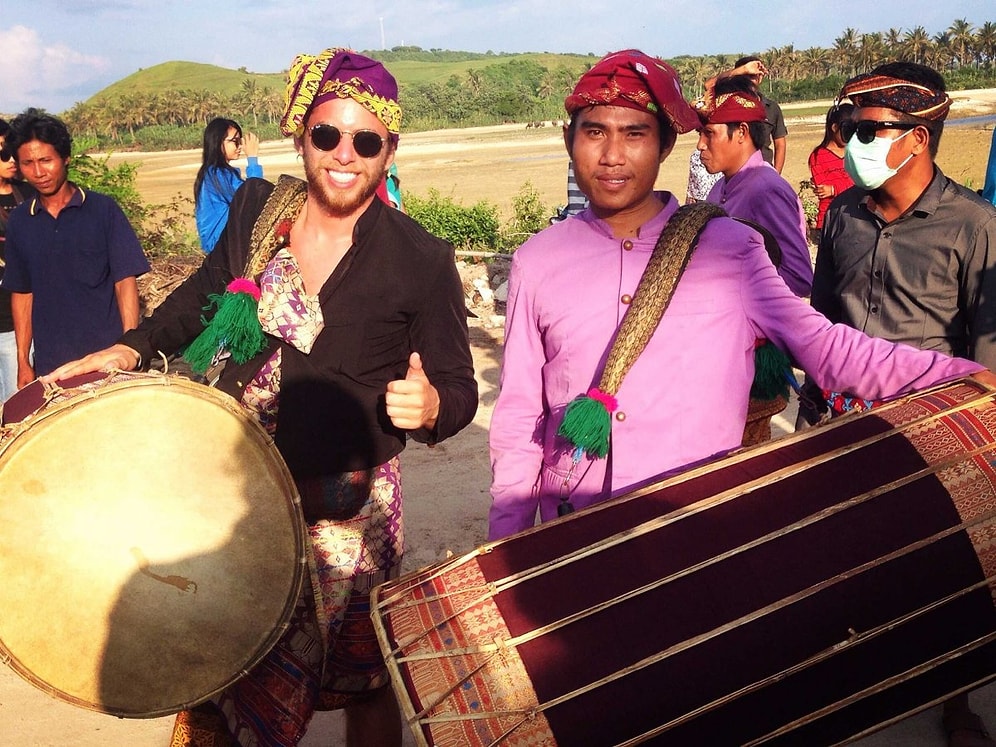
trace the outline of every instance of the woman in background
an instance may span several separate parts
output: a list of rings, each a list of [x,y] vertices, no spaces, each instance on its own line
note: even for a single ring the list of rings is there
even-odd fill
[[[263,171],[258,159],[259,141],[257,136],[247,131],[245,135],[237,122],[223,118],[214,118],[204,130],[202,164],[194,181],[195,214],[198,233],[204,253],[211,253],[227,222],[229,206],[236,191],[244,181],[239,169],[230,163],[244,154],[247,158],[246,177],[263,177]]]
[[[853,185],[853,181],[844,168],[845,143],[840,132],[840,122],[850,117],[854,107],[848,102],[833,107],[827,112],[824,139],[810,154],[808,164],[816,195],[819,200],[817,217],[809,240],[818,243],[826,212],[830,204],[835,197]]]

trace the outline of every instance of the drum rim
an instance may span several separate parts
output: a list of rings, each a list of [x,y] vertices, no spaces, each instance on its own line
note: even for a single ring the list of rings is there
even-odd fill
[[[248,426],[245,431],[262,450],[273,455],[269,471],[276,485],[282,488],[294,540],[293,552],[295,559],[293,577],[278,622],[268,636],[264,637],[254,651],[244,657],[235,671],[206,693],[165,707],[141,710],[113,707],[72,694],[39,677],[0,639],[0,660],[30,684],[56,699],[84,709],[124,718],[157,718],[171,715],[203,703],[230,686],[265,658],[286,632],[308,576],[307,525],[303,516],[300,496],[290,471],[276,447],[273,439],[258,421],[243,409],[233,397],[214,388],[177,375],[115,371],[94,389],[81,389],[78,396],[44,406],[16,423],[3,426],[0,444],[0,461],[10,448],[38,424],[94,399],[107,397],[140,387],[154,386],[166,389],[174,387],[219,406]]]

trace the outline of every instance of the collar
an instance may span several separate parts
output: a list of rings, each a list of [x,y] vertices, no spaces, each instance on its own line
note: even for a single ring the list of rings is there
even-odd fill
[[[74,189],[74,193],[63,209],[70,207],[81,207],[85,201],[87,193],[82,187],[72,182],[68,182]],[[31,201],[29,211],[32,216],[47,212],[44,208],[38,195],[35,195]]]
[[[732,192],[739,188],[739,186],[753,175],[758,169],[762,169],[766,167],[773,168],[764,159],[761,150],[755,150],[738,171],[728,178],[725,177],[718,182],[722,185],[720,196],[722,204],[726,202]]]
[[[908,209],[900,216],[893,221],[893,223],[906,217],[912,215],[923,218],[934,214],[937,210],[950,180],[941,171],[935,164],[933,176],[927,187]],[[870,191],[865,191],[859,201],[861,208],[880,222],[884,221],[880,213],[870,208],[871,198]]]
[[[640,226],[638,237],[631,239],[619,239],[614,236],[611,228],[607,222],[597,216],[590,206],[573,217],[572,220],[583,220],[601,235],[614,241],[631,241],[636,245],[648,244],[648,249],[652,249],[656,242],[657,237],[670,218],[678,208],[680,204],[670,191],[658,190],[653,193],[664,207],[653,217]],[[555,225],[563,225],[563,221]]]

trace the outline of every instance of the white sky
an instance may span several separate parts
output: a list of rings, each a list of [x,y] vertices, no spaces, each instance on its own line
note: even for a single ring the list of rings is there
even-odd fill
[[[11,115],[30,105],[58,113],[141,68],[173,60],[201,62],[265,73],[283,71],[297,52],[314,53],[331,46],[348,46],[358,50],[406,45],[462,51],[603,53],[633,47],[660,56],[749,53],[792,45],[797,49],[829,46],[848,26],[862,33],[924,27],[930,35],[946,30],[955,19],[966,19],[975,27],[996,19],[996,2],[990,0],[651,0],[625,5],[601,0],[361,0],[351,3],[305,0],[292,3],[269,0],[0,0],[0,111]]]

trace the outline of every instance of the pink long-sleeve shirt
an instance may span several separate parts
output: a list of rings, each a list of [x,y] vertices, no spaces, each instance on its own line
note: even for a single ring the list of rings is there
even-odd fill
[[[566,404],[597,383],[614,335],[649,259],[658,235],[679,204],[668,192],[660,195],[665,208],[641,228],[639,239],[619,239],[589,210],[546,229],[519,248],[513,259],[507,304],[506,335],[499,393],[489,431],[493,477],[489,535],[494,540],[533,526],[538,506],[542,521],[555,517],[561,493],[567,490],[575,509],[621,494],[652,478],[740,446],[754,371],[754,342],[765,336],[786,352],[823,387],[881,400],[983,370],[977,363],[870,338],[846,325],[833,325],[792,292],[773,267],[756,232],[730,219],[713,219],[705,229],[664,316],[647,347],[626,376],[617,394],[609,457],[595,461],[584,457],[572,474],[571,445],[556,435]]]

